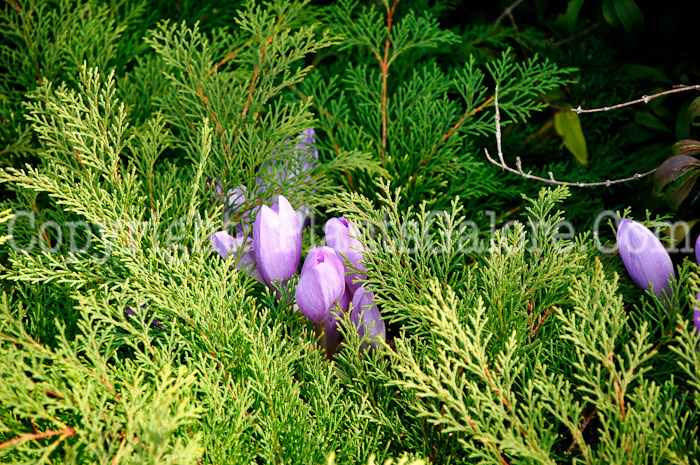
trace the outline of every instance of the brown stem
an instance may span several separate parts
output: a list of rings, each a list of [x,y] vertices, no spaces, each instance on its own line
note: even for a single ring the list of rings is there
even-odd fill
[[[596,410],[594,408],[586,417],[583,422],[579,425],[579,433],[583,433],[587,426],[593,418],[595,418],[596,414]],[[571,452],[576,444],[577,443],[576,438],[574,438],[567,449],[566,452]]]
[[[35,434],[40,434],[33,420],[31,419],[30,418],[30,422],[33,430]],[[37,442],[42,446],[43,446],[43,442],[41,438],[36,438]]]
[[[259,62],[255,66],[253,75],[249,89],[246,102],[241,116],[241,120],[244,119],[249,110],[255,83],[259,73],[260,67],[264,59],[267,47],[270,45],[275,35],[270,35],[267,41],[263,46]]]
[[[554,307],[550,307],[544,314],[545,315],[541,316],[535,328],[531,330],[530,335],[530,342],[532,342],[542,324],[547,317],[553,310]]]
[[[626,417],[625,407],[624,402],[624,398],[617,376],[613,376],[613,380],[616,387],[617,395],[617,399],[621,412],[623,422],[624,421]]]
[[[203,102],[205,106],[209,112],[211,117],[215,124],[219,136],[222,136],[222,131],[218,121],[215,115],[211,109],[201,87],[198,87],[198,92],[201,97]]]
[[[516,1],[506,8],[499,16],[495,21],[496,24],[500,23],[506,16],[511,16],[513,10],[524,0],[516,0]]]
[[[238,51],[238,49],[234,50],[228,54],[221,60],[210,70],[209,75],[211,76],[215,71],[226,63],[236,55]]]
[[[387,130],[387,84],[389,64],[390,35],[392,26],[393,18],[397,4],[401,0],[395,0],[393,6],[387,10],[387,33],[385,41],[385,47],[383,59],[379,60],[381,69],[382,87],[381,113],[382,115],[382,147],[384,151],[386,150]]]
[[[76,431],[72,427],[67,427],[61,430],[54,430],[41,433],[26,434],[16,438],[12,439],[0,444],[0,449],[10,446],[18,444],[24,442],[32,440],[37,440],[58,435],[63,435],[67,437],[76,435]]]

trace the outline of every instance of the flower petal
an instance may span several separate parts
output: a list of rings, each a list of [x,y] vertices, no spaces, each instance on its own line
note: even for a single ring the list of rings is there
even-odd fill
[[[298,230],[296,216],[288,201],[280,195],[280,202],[272,208],[262,205],[254,222],[253,241],[253,247],[259,272],[264,282],[269,286],[275,281],[280,280],[284,285],[297,271],[301,253],[302,244],[301,231]],[[281,213],[275,212],[275,206]]]
[[[667,251],[656,236],[648,229],[639,223],[626,219],[622,219],[617,232],[617,242],[620,255],[631,278],[640,287],[649,291],[652,285],[655,296],[659,297],[664,289],[670,297],[671,291],[669,280],[675,280],[675,274],[673,264]]]
[[[343,282],[339,277],[337,272],[331,264],[322,262],[306,270],[301,276],[295,292],[296,301],[302,313],[310,320],[319,323],[326,321],[328,317],[331,306],[333,304],[341,298],[344,289]]]
[[[350,264],[357,269],[364,271],[365,267],[363,262],[365,249],[361,242],[353,236],[357,236],[357,232],[351,224],[343,217],[329,219],[325,226],[325,230],[326,244],[340,254],[344,255],[349,262],[344,261],[346,273],[345,280],[350,290],[354,293],[362,285],[362,281],[366,280],[366,275],[359,273],[351,273]]]
[[[386,329],[377,306],[374,303],[374,293],[365,287],[360,287],[355,292],[352,302],[353,309],[350,318],[352,322],[356,325],[359,337],[375,340],[380,339],[386,341]],[[378,346],[378,342],[362,343],[363,348]]]

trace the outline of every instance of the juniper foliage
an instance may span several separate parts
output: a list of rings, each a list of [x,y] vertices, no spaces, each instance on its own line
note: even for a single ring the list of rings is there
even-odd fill
[[[493,133],[492,88],[498,84],[502,114],[511,127],[522,124],[545,106],[540,94],[571,83],[571,69],[539,56],[520,61],[508,45],[518,31],[482,27],[461,33],[442,28],[436,18],[441,5],[362,5],[347,0],[322,8],[303,2],[246,3],[238,7],[210,4],[198,18],[192,2],[181,2],[175,15],[169,3],[44,1],[8,2],[0,14],[0,89],[3,104],[1,141],[8,156],[0,170],[5,197],[1,207],[0,394],[0,457],[3,463],[358,463],[697,463],[700,396],[700,353],[690,317],[700,282],[696,265],[684,261],[671,307],[620,282],[620,265],[596,251],[589,232],[566,238],[559,233],[568,189],[545,189],[524,200],[524,215],[487,238],[478,210],[518,191],[482,160],[480,150]],[[209,235],[221,229],[228,196],[215,193],[216,182],[223,193],[243,185],[248,195],[234,217],[248,231],[258,206],[283,193],[295,207],[309,206],[322,219],[341,214],[356,223],[366,252],[367,279],[388,326],[388,343],[367,351],[346,314],[341,348],[331,361],[323,353],[312,327],[294,307],[294,277],[287,291],[277,295],[211,251]],[[290,156],[289,145],[309,126],[317,129],[319,161]],[[322,226],[312,224],[305,233],[305,250],[319,242]],[[438,60],[444,50],[456,50],[465,60]],[[288,176],[313,161],[307,178]],[[488,54],[478,44],[500,49]]]

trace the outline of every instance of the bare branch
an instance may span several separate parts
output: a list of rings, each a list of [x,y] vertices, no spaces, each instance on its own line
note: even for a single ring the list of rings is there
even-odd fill
[[[684,85],[677,85],[673,89],[650,95],[644,95],[639,99],[619,104],[613,106],[591,109],[582,109],[581,106],[571,110],[578,114],[600,112],[608,111],[640,103],[646,103],[658,97],[670,94],[692,90],[700,90],[700,85],[694,85],[690,86]]]
[[[580,37],[589,33],[601,25],[598,21],[590,26],[583,30],[565,39],[560,40],[553,43],[552,45],[556,47],[563,45]]]
[[[524,0],[516,0],[516,1],[506,8],[498,17],[495,21],[496,24],[500,23],[506,16],[511,16],[512,19],[512,11]]]
[[[627,178],[589,183],[561,181],[556,180],[552,172],[548,172],[548,178],[539,177],[523,171],[520,157],[516,157],[516,168],[512,168],[505,163],[502,148],[501,134],[500,113],[498,102],[498,87],[496,85],[494,99],[496,131],[496,137],[498,161],[492,158],[486,148],[485,151],[486,157],[488,161],[504,170],[520,176],[524,178],[555,185],[565,185],[573,187],[585,187],[608,186],[638,180],[654,173],[656,169],[651,170],[645,173],[639,173]]]

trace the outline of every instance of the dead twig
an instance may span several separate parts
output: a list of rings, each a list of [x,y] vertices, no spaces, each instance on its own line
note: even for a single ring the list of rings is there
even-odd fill
[[[640,103],[647,103],[652,100],[659,97],[675,93],[684,92],[690,90],[700,90],[700,85],[694,85],[690,86],[684,85],[677,85],[673,89],[650,95],[644,95],[640,98],[635,100],[615,105],[606,107],[591,109],[582,109],[580,105],[577,108],[569,110],[577,113],[577,114],[609,111]]]
[[[579,427],[579,433],[583,433],[590,422],[596,415],[596,411],[597,410],[593,409],[580,424]],[[567,453],[571,452],[576,444],[576,440],[574,438],[570,444],[566,451]]]
[[[506,8],[497,18],[494,22],[497,24],[501,22],[506,16],[511,16],[512,18],[512,13],[514,9],[521,4],[523,0],[516,0],[516,1]]]
[[[516,157],[516,168],[512,168],[505,163],[502,150],[500,115],[498,101],[498,86],[496,86],[494,98],[495,114],[497,153],[498,161],[492,158],[487,149],[485,149],[486,158],[491,163],[506,171],[520,176],[524,178],[555,185],[564,185],[572,187],[585,187],[608,186],[638,180],[654,173],[656,169],[643,173],[637,173],[630,177],[620,179],[589,183],[561,181],[555,179],[552,172],[548,172],[549,178],[545,178],[534,175],[530,172],[524,173],[521,162],[520,157]],[[645,97],[651,99],[659,95]],[[582,112],[589,112],[592,110],[579,110]],[[610,109],[619,107],[610,107]],[[700,86],[693,86],[699,88]],[[571,111],[577,111],[576,109]]]

